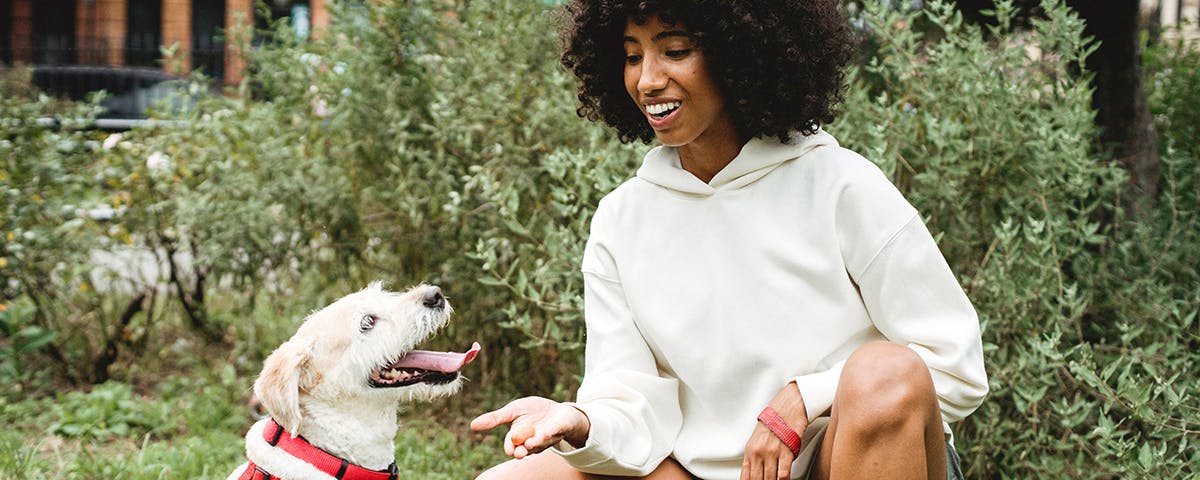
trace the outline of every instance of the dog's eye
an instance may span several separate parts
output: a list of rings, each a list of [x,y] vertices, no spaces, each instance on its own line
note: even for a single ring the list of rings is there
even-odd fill
[[[361,319],[359,328],[360,332],[364,333],[369,331],[374,328],[375,325],[378,320],[378,317],[372,314],[365,314]]]

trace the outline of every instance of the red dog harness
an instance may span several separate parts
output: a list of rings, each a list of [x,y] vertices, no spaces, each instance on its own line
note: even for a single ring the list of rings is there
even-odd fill
[[[398,476],[396,463],[392,463],[386,471],[375,471],[351,464],[346,460],[331,454],[311,444],[300,436],[284,435],[285,431],[274,419],[270,419],[264,427],[263,438],[271,445],[282,449],[293,456],[340,480],[396,480]],[[258,466],[251,460],[243,473],[237,480],[283,480]]]

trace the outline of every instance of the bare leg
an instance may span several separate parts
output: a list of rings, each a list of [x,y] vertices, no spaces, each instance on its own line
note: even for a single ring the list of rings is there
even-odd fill
[[[887,342],[875,342],[859,348],[847,361],[842,372],[832,408],[830,421],[813,470],[813,478],[824,480],[831,478],[844,479],[886,478],[891,479],[946,479],[946,451],[939,406],[927,366],[915,352],[901,345]]]
[[[558,454],[551,452],[544,452],[518,460],[510,460],[494,467],[479,475],[476,480],[629,480],[631,477],[619,477],[603,475],[586,474],[576,470],[565,462]],[[641,478],[645,480],[694,480],[674,459],[667,458],[649,475]]]

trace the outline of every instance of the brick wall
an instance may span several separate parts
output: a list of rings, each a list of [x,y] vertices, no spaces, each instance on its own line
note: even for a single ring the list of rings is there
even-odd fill
[[[164,69],[170,73],[185,74],[192,69],[192,0],[77,0],[74,19],[76,44],[73,61],[82,64],[121,65],[125,63],[126,38],[128,30],[128,10],[130,1],[162,1],[161,30],[163,45],[174,48],[173,55],[164,59]],[[250,28],[253,24],[253,0],[225,0],[225,27],[227,35],[224,59],[225,85],[232,86],[241,82],[245,65],[243,53],[250,46]],[[35,59],[33,23],[33,4],[38,0],[12,0],[12,25],[4,25],[0,30],[10,36],[14,64],[33,64]],[[312,31],[317,36],[328,30],[331,21],[326,0],[309,0]]]
[[[13,64],[32,64],[34,60],[33,41],[33,11],[32,0],[14,0],[13,5],[12,24],[12,36],[11,43],[13,50]]]
[[[226,0],[226,31],[227,35],[225,51],[225,72],[224,85],[229,86],[236,86],[241,82],[245,65],[243,50],[250,48],[250,37],[253,24],[253,0]]]
[[[326,0],[310,0],[311,22],[313,35],[318,37],[328,30],[330,23],[330,17]]]
[[[86,64],[122,65],[124,61],[124,49],[126,33],[127,0],[95,0],[91,2],[78,2],[76,9],[76,23],[75,27],[76,41],[75,59],[77,63]]]
[[[173,55],[164,59],[164,69],[169,72],[177,74],[184,74],[191,70],[191,29],[192,25],[191,10],[191,0],[162,0],[162,36],[164,45],[174,49]]]

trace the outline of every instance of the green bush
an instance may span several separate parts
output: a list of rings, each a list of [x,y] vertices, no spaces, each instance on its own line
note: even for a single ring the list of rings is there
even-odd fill
[[[81,437],[99,439],[134,436],[144,433],[160,431],[165,427],[170,411],[165,404],[138,401],[129,385],[110,382],[97,386],[89,392],[71,391],[59,396],[58,400],[51,404],[51,416],[56,419],[48,428],[48,433],[68,437]]]
[[[359,283],[377,276],[401,285],[425,280],[443,285],[458,307],[459,328],[453,329],[445,342],[458,349],[475,339],[484,342],[502,377],[505,371],[536,371],[522,382],[491,386],[541,392],[568,390],[577,371],[583,331],[579,313],[582,297],[577,270],[591,212],[601,196],[631,174],[643,147],[621,145],[600,127],[578,120],[570,75],[558,68],[553,9],[531,2],[373,4],[339,10],[333,33],[311,44],[262,49],[256,57],[259,89],[275,103],[304,106],[320,113],[318,130],[298,140],[307,156],[345,168],[335,178],[357,188],[342,193],[360,219],[355,276]]]
[[[91,378],[94,372],[71,365],[92,365],[116,332],[110,327],[117,316],[110,307],[114,302],[96,298],[88,266],[92,251],[113,228],[104,221],[119,214],[121,207],[97,187],[97,178],[103,174],[94,157],[102,146],[96,135],[80,130],[89,124],[97,111],[93,104],[66,104],[39,93],[28,87],[28,71],[6,71],[0,81],[0,162],[0,269],[0,306],[14,311],[6,314],[1,340],[10,354],[5,360],[0,394],[9,395],[23,392],[48,369],[56,376],[78,379]]]
[[[997,24],[985,36],[979,27],[965,25],[949,6],[935,2],[923,14],[870,9],[865,19],[880,49],[857,75],[840,122],[830,127],[846,144],[878,162],[923,213],[980,314],[991,393],[981,408],[956,430],[969,476],[1012,478],[1042,477],[1107,478],[1128,476],[1166,478],[1191,471],[1196,455],[1187,446],[1187,435],[1196,431],[1200,419],[1186,403],[1194,389],[1195,338],[1176,334],[1188,330],[1196,314],[1195,283],[1144,268],[1153,254],[1196,251],[1194,236],[1162,252],[1158,228],[1131,228],[1135,219],[1123,219],[1115,209],[1127,179],[1117,166],[1096,160],[1088,78],[1075,75],[1092,49],[1082,38],[1082,22],[1062,6],[1043,1],[1045,16],[1034,20],[1029,31],[1011,30],[1013,9],[1010,2],[997,3]],[[919,22],[934,26],[931,41],[904,27]],[[1161,225],[1168,231],[1195,225],[1174,217]]]

